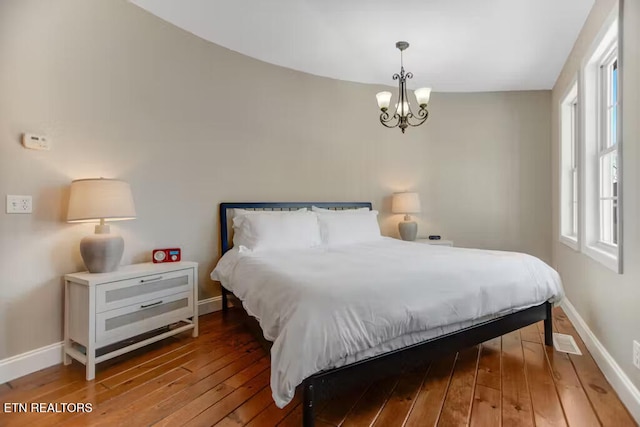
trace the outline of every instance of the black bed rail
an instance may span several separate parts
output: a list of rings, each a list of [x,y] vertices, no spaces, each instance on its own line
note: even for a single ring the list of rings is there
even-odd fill
[[[303,390],[303,427],[314,427],[314,410],[316,400],[329,397],[340,390],[348,389],[365,381],[371,381],[414,368],[439,357],[486,341],[535,323],[544,319],[544,325],[545,345],[552,346],[552,304],[548,302],[532,307],[448,334],[341,367],[317,373],[305,379],[302,385]]]

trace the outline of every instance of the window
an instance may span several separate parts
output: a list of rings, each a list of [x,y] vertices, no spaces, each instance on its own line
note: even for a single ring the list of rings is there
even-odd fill
[[[598,146],[599,204],[599,242],[605,245],[617,246],[618,240],[618,211],[617,207],[618,193],[617,189],[618,185],[617,166],[618,162],[617,127],[617,113],[618,105],[617,94],[618,72],[617,50],[615,45],[600,67],[599,83],[602,93],[598,120],[600,127]]]
[[[578,153],[579,133],[578,94],[577,83],[574,83],[562,102],[561,107],[561,165],[561,200],[560,217],[561,231],[560,240],[574,249],[578,250],[579,216],[579,174],[578,163],[579,157]]]
[[[578,120],[577,164],[579,187],[578,208],[578,240],[580,250],[589,256],[615,271],[620,272],[621,247],[620,242],[620,220],[621,212],[619,208],[621,201],[620,147],[619,132],[620,109],[619,96],[618,24],[613,13],[608,26],[602,31],[580,73],[579,85],[580,97],[577,102]],[[561,240],[565,238],[568,228],[563,228]]]
[[[578,230],[578,175],[576,151],[577,145],[577,98],[570,103],[570,122],[571,136],[569,141],[571,150],[570,179],[570,195],[570,215],[571,221],[569,231],[571,236],[577,236]]]

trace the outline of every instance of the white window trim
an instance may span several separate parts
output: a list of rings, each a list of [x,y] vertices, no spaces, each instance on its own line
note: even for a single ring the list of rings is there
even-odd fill
[[[568,89],[560,100],[559,113],[560,133],[559,138],[560,144],[560,186],[559,233],[559,241],[576,251],[580,251],[581,221],[581,163],[580,159],[581,145],[581,125],[580,100],[578,84],[579,79],[577,74],[570,84]],[[577,182],[578,194],[576,234],[572,235],[564,233],[565,216],[568,215],[564,207],[567,202],[566,198],[565,189],[566,185],[563,180],[563,176],[566,171],[565,144],[565,138],[566,126],[564,114],[566,107],[577,98],[576,113],[575,119],[577,122],[573,129],[575,141],[574,154],[577,172],[576,178]]]
[[[560,235],[559,240],[559,241],[575,251],[579,251],[580,249],[580,245],[579,240],[577,236],[576,237],[564,235]]]
[[[608,268],[616,272],[619,272],[619,267],[618,256],[612,254],[612,253],[605,243],[597,242],[590,245],[583,245],[583,252],[590,257],[595,260],[599,262]]]
[[[618,245],[614,246],[600,241],[599,174],[598,153],[600,149],[598,144],[600,132],[598,117],[602,95],[602,90],[599,83],[599,68],[606,54],[610,53],[612,45],[620,43],[617,27],[619,10],[616,6],[593,43],[582,65],[579,79],[578,92],[580,96],[581,139],[580,170],[580,181],[583,185],[579,191],[580,197],[580,248],[582,252],[617,273],[622,273],[621,268],[622,251],[621,224],[622,211],[621,206],[622,193],[618,191]],[[618,144],[620,144],[621,114],[621,109],[618,109]],[[618,102],[621,103],[621,80],[619,76],[618,83]],[[620,186],[622,179],[622,173],[619,169],[618,181]],[[619,70],[622,68],[618,52]]]

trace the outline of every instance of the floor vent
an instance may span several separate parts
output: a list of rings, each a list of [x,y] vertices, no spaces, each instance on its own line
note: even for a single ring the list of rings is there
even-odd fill
[[[574,339],[571,335],[557,333],[553,333],[553,343],[556,350],[560,352],[569,353],[578,355],[582,355],[582,354],[576,343]]]

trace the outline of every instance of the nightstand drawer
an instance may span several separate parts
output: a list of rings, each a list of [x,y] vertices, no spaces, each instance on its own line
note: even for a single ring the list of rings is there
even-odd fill
[[[192,291],[194,278],[192,268],[159,274],[142,276],[132,279],[101,284],[96,287],[96,312],[100,313],[118,308],[141,303],[147,301],[182,292]]]
[[[165,326],[193,315],[193,293],[189,291],[146,301],[133,305],[96,314],[96,339],[98,347],[106,345]]]

